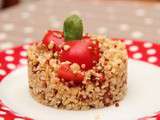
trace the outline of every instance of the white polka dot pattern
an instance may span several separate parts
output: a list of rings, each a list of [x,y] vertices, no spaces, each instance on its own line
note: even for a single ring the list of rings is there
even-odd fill
[[[10,56],[6,56],[5,59],[6,61],[10,61],[9,62],[14,60],[14,57]]]
[[[145,14],[145,10],[143,9],[137,9],[135,12],[137,16],[144,16]]]
[[[141,38],[143,35],[143,33],[139,31],[136,31],[132,33],[131,36],[136,39]]]
[[[30,45],[27,44],[27,45],[22,46],[24,50],[25,48],[27,50],[28,49]]]
[[[32,12],[36,10],[36,5],[32,4],[28,5],[28,9],[27,7],[28,11],[31,11]]]
[[[157,29],[157,34],[160,34],[160,29]]]
[[[0,32],[0,41],[5,40],[7,38],[7,34],[3,32]]]
[[[157,57],[152,56],[148,58],[148,62],[153,63],[157,61]]]
[[[134,45],[135,46],[130,46],[129,49],[130,51],[134,52],[138,50],[138,47]]]
[[[10,23],[7,23],[3,25],[3,30],[8,32],[9,31],[15,30],[14,29],[14,24]]]
[[[10,55],[11,54],[15,53],[14,52],[14,50],[10,49],[11,50],[6,50],[5,53]]]
[[[120,29],[121,31],[125,31],[129,30],[129,25],[127,24],[120,24]]]
[[[133,58],[136,59],[141,59],[142,58],[142,54],[140,53],[135,53],[134,55],[133,53]]]
[[[26,38],[24,39],[25,43],[30,43],[34,40],[31,38]]]
[[[7,49],[13,47],[13,44],[10,42],[6,42],[2,44],[0,44],[0,48],[3,49]]]
[[[22,64],[27,64],[27,59],[21,59],[18,61]]]
[[[70,6],[65,10],[60,8],[65,8],[65,2],[59,3],[60,1],[53,0],[49,0],[45,1],[41,0],[41,4],[34,3],[36,4],[29,3],[22,7],[20,7],[18,11],[14,10],[9,11],[5,11],[0,17],[1,23],[0,27],[1,33],[7,34],[2,36],[0,40],[5,42],[9,42],[11,41],[13,45],[19,45],[24,44],[30,42],[30,40],[19,40],[29,36],[40,39],[40,35],[36,33],[40,33],[42,35],[44,29],[61,29],[62,27],[64,18],[66,17],[65,12],[67,12],[70,14],[76,14],[81,15],[85,22],[86,26],[86,32],[97,33],[97,29],[107,26],[107,34],[108,36],[122,38],[132,39],[136,39],[140,38],[144,40],[147,40],[156,42],[157,39],[159,39],[160,29],[159,31],[160,25],[159,21],[160,14],[159,16],[160,7],[154,7],[154,5],[150,5],[150,9],[146,6],[142,6],[137,4],[125,6],[121,5],[125,3],[122,3],[117,0],[116,1],[117,4],[108,4],[104,5],[98,0],[95,2],[97,6],[90,4],[85,9],[85,1],[81,0],[80,2],[84,2],[84,5],[80,4],[75,5],[69,4]],[[67,3],[77,3],[73,0],[64,0],[69,2]],[[32,27],[32,29],[27,29],[24,27]],[[106,34],[103,30],[102,29],[102,34]],[[103,11],[104,14],[98,14]],[[59,4],[52,4],[57,2]],[[47,9],[42,10],[43,7]],[[0,47],[0,49],[6,49],[1,47]],[[52,20],[49,20],[51,16]],[[136,33],[138,31],[141,33]]]
[[[1,69],[0,70],[0,75],[5,75],[6,74],[5,70]]]
[[[33,27],[25,27],[24,29],[24,33],[32,33],[34,31]]]
[[[98,34],[103,34],[101,35],[106,34],[107,30],[107,28],[103,27],[99,27],[97,30]]]
[[[124,40],[124,41],[126,45],[127,51],[128,49],[128,54],[130,58],[139,60],[146,61],[146,62],[160,66],[160,58],[158,58],[160,46],[159,45],[159,49],[157,49],[157,45],[147,42],[145,43],[137,41],[128,40]],[[0,82],[2,78],[17,67],[19,65],[26,65],[27,63],[27,55],[26,48],[27,50],[30,45],[24,45],[22,46],[17,48],[5,50],[4,52],[0,53],[1,56],[2,54],[4,59],[0,59],[0,63],[4,63],[0,66]],[[8,108],[3,106],[1,100],[0,103],[0,115],[5,115],[3,116],[10,114],[13,116],[15,116],[14,119],[15,120],[31,120],[24,117],[21,118],[20,115],[16,114]],[[12,112],[7,112],[7,111],[11,111]],[[4,118],[4,117],[2,119],[6,120]]]
[[[28,12],[22,12],[21,15],[22,18],[25,19],[29,18],[30,17],[30,13]]]
[[[125,44],[128,45],[130,45],[134,42],[131,40],[125,40]]]
[[[27,56],[27,52],[25,51],[21,51],[20,54],[21,56],[26,57]]]
[[[108,12],[112,12],[111,13],[115,11],[116,10],[112,7],[106,7],[106,11]]]
[[[153,23],[153,19],[151,18],[145,18],[144,21],[144,23],[148,25],[152,25]]]
[[[16,67],[14,64],[10,63],[8,65],[7,63],[7,68],[10,69],[15,69]]]
[[[156,53],[156,50],[154,49],[148,49],[147,52],[148,55],[152,55]]]
[[[75,14],[80,16],[81,14],[79,10],[73,10],[69,13],[72,15]]]
[[[152,43],[150,43],[146,42],[145,44],[144,42],[144,47],[147,48],[148,48],[152,47]]]

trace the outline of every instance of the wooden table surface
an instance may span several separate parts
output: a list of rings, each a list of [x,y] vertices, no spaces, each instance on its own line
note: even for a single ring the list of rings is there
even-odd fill
[[[112,38],[119,38],[134,39],[145,40],[160,43],[160,2],[130,2],[115,0],[116,1],[107,0],[36,0],[33,2],[28,2],[25,4],[21,4],[11,8],[4,10],[0,10],[0,50],[6,49],[12,47],[34,41],[35,40],[41,40],[43,36],[45,31],[49,29],[62,29],[63,21],[65,17],[71,14],[75,13],[81,15],[84,20],[85,27],[85,31],[91,33],[104,34]]]

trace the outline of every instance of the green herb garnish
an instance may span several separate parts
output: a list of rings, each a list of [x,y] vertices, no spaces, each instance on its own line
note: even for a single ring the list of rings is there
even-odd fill
[[[69,41],[78,40],[82,39],[83,33],[83,25],[82,20],[79,16],[75,15],[71,15],[73,16],[70,16],[67,18],[66,19],[64,22],[63,30],[64,32],[64,37],[66,41]]]

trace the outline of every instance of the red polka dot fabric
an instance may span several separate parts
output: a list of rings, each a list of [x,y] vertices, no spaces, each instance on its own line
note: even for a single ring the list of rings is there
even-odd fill
[[[156,44],[148,42],[144,42],[136,40],[130,40],[120,39],[125,42],[128,53],[129,58],[143,61],[148,63],[153,64],[157,66],[160,66],[160,44]],[[25,65],[27,62],[27,49],[30,45],[27,44],[27,45],[20,46],[15,48],[5,50],[5,51],[0,52],[0,82],[2,81],[4,77],[17,68],[17,67]],[[6,106],[5,105],[5,101],[2,101],[0,98],[0,120],[32,120],[29,116],[25,117],[27,116],[20,115]],[[155,115],[151,116],[144,117],[137,120],[149,120],[154,118],[156,120],[160,120],[160,113],[156,113]]]

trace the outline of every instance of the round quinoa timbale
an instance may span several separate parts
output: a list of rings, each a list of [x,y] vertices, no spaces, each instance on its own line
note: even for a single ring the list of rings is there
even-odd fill
[[[117,105],[119,101],[123,99],[126,93],[127,89],[127,62],[128,58],[126,49],[124,43],[120,41],[114,41],[104,37],[100,36],[92,36],[92,40],[99,42],[100,53],[100,57],[98,63],[91,69],[84,71],[84,78],[81,84],[76,85],[71,83],[74,81],[67,82],[62,79],[58,77],[57,72],[59,68],[60,64],[64,64],[66,62],[61,62],[59,61],[57,52],[54,52],[50,50],[41,42],[33,44],[28,50],[28,61],[29,89],[31,94],[34,99],[41,103],[52,107],[73,110],[85,110],[93,108],[100,108],[111,105],[115,104]],[[72,71],[74,72],[78,71],[81,67],[86,67],[84,66],[80,66],[75,63],[71,63],[70,67],[71,67]],[[98,79],[98,73],[104,73],[104,81]],[[67,49],[67,46],[64,48]]]

